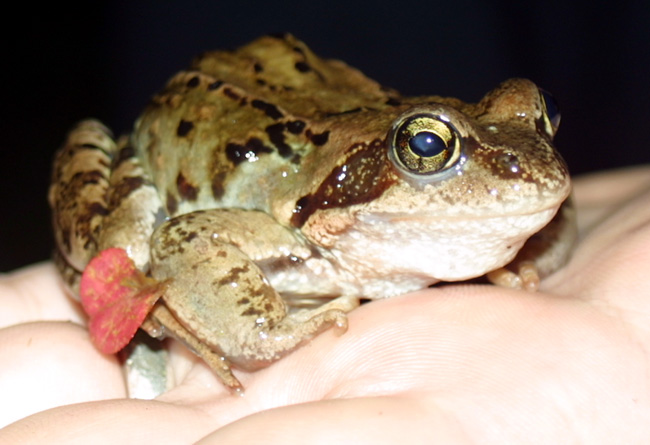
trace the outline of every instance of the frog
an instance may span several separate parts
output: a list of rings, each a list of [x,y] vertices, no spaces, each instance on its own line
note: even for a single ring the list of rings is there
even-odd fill
[[[49,195],[56,243],[56,264],[69,289],[78,293],[79,280],[90,259],[111,248],[122,248],[140,271],[165,288],[143,327],[154,337],[178,337],[204,360],[227,387],[237,391],[243,388],[231,369],[253,371],[269,365],[328,329],[345,332],[348,313],[364,302],[398,296],[439,283],[463,281],[485,276],[498,285],[536,290],[541,279],[567,262],[575,236],[575,221],[570,200],[571,181],[566,164],[552,143],[561,120],[554,97],[527,79],[507,79],[474,104],[443,96],[406,96],[371,79],[342,61],[320,58],[292,34],[264,36],[235,50],[209,51],[196,58],[188,68],[173,76],[142,112],[130,134],[116,139],[100,121],[84,120],[73,129],[55,159]]]

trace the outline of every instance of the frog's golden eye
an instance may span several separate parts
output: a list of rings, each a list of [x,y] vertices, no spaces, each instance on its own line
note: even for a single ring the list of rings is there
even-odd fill
[[[407,171],[405,172],[425,175],[442,171],[454,166],[460,156],[461,148],[460,140],[454,127],[441,116],[430,114],[418,114],[405,117],[396,124],[391,134],[391,157],[400,169]]]
[[[553,96],[548,92],[541,88],[539,89],[542,102],[544,106],[544,115],[543,117],[547,133],[552,137],[556,133],[560,123],[561,115],[557,102]]]

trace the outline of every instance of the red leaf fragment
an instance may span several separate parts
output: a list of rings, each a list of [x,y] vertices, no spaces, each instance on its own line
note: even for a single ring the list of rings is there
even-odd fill
[[[89,316],[89,331],[92,342],[102,352],[108,354],[116,353],[129,343],[161,295],[165,285],[145,276],[135,265],[122,248],[110,248],[103,251],[89,262],[82,275],[80,285],[80,297],[84,310]]]

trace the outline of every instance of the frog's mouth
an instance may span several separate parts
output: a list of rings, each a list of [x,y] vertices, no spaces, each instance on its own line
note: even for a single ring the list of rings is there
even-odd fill
[[[452,222],[466,220],[490,220],[508,217],[543,215],[547,212],[555,212],[571,194],[571,182],[567,181],[552,189],[533,184],[518,183],[503,187],[474,186],[464,183],[457,187],[449,183],[442,183],[428,188],[421,193],[414,194],[412,190],[402,184],[388,189],[377,199],[351,210],[359,219],[386,218],[396,220],[404,218],[409,219],[438,219]]]
[[[480,211],[472,212],[468,211],[450,212],[445,213],[421,211],[417,212],[408,211],[394,212],[377,212],[359,213],[356,218],[361,222],[370,223],[382,221],[385,222],[417,221],[424,222],[428,221],[443,222],[450,224],[460,224],[464,221],[470,221],[481,222],[485,224],[492,222],[502,224],[509,224],[518,219],[529,221],[533,221],[537,219],[547,222],[551,220],[562,204],[547,205],[547,206],[527,211],[519,211],[515,209],[505,212],[486,211],[482,214]],[[545,224],[541,222],[541,227]]]

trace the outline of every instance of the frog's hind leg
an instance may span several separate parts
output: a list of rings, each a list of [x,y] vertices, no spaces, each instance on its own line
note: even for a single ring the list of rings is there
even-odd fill
[[[126,137],[115,143],[110,131],[96,120],[87,120],[80,123],[70,132],[64,145],[57,154],[48,199],[53,212],[53,223],[57,249],[57,264],[63,276],[76,296],[79,276],[89,261],[100,251],[110,247],[119,247],[125,250],[140,269],[147,270],[149,259],[149,240],[157,221],[163,220],[162,204],[154,187],[144,173],[139,161]]]
[[[52,179],[48,199],[53,212],[53,227],[57,247],[56,262],[63,277],[72,290],[77,296],[79,275],[85,266],[96,253],[98,246],[98,234],[102,221],[108,210],[106,193],[109,187],[110,167],[112,158],[116,151],[116,145],[109,130],[97,121],[89,120],[80,123],[70,132],[64,145],[55,158]]]
[[[172,313],[163,305],[158,304],[152,312],[151,317],[158,324],[164,327],[164,331],[156,328],[147,330],[147,326],[143,325],[150,335],[155,337],[158,331],[163,335],[167,334],[172,336],[184,344],[197,355],[203,359],[225,386],[235,393],[243,395],[244,389],[238,379],[233,375],[230,364],[227,358],[215,352],[207,345],[199,340],[180,323],[176,319]]]
[[[146,271],[149,260],[149,240],[157,218],[161,219],[162,207],[154,187],[144,174],[137,157],[125,137],[116,143],[109,130],[97,121],[89,120],[80,123],[70,132],[64,145],[56,156],[48,199],[53,212],[53,225],[57,248],[53,258],[72,296],[78,298],[80,275],[89,261],[102,250],[111,247],[121,247],[127,252],[139,268]],[[166,388],[164,365],[156,365],[161,362],[158,352],[145,353],[139,363],[146,362],[144,366],[130,366],[126,374],[143,376],[139,381],[150,380],[143,386],[159,388]],[[140,388],[129,386],[130,395],[143,393]]]

